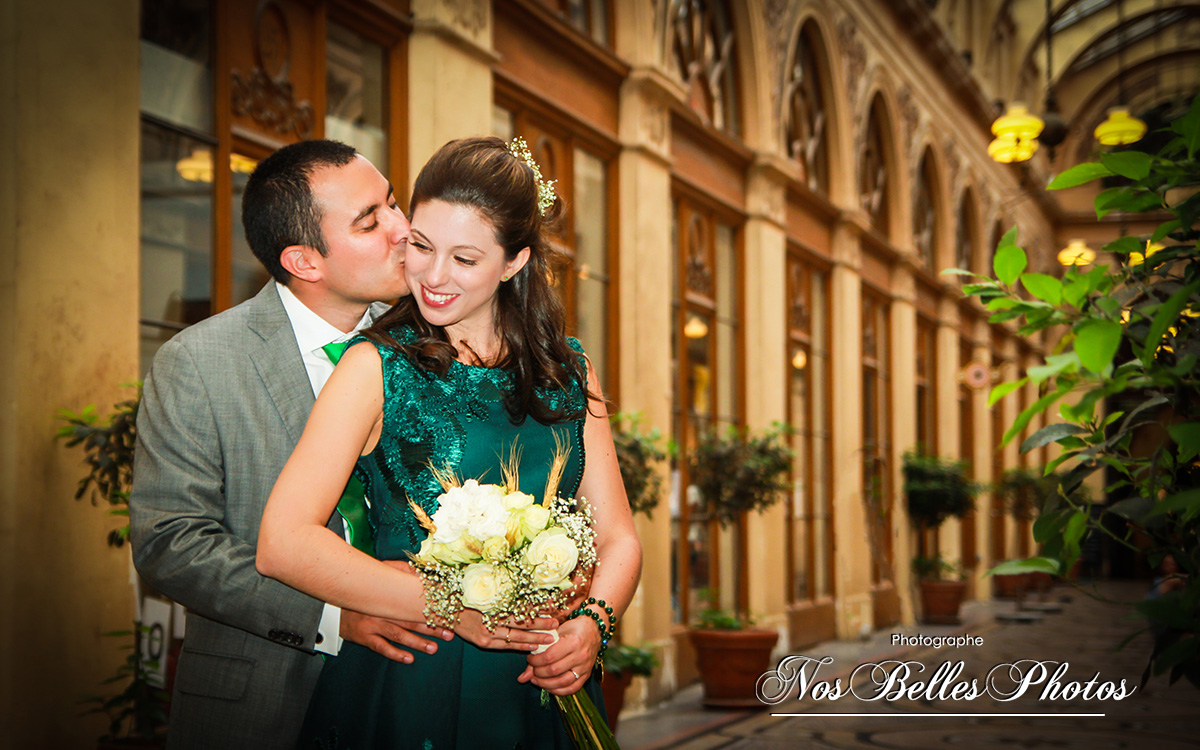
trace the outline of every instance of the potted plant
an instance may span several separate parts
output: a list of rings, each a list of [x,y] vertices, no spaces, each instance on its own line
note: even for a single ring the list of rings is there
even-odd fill
[[[662,435],[656,428],[643,433],[640,413],[617,412],[611,418],[613,440],[620,472],[631,510],[634,514],[641,513],[649,517],[661,498],[662,478],[655,465],[667,458],[666,453],[658,446]]]
[[[118,750],[122,748],[164,748],[166,740],[168,693],[150,680],[148,670],[157,669],[158,663],[144,659],[140,647],[140,639],[146,636],[148,629],[135,622],[134,630],[116,631],[103,634],[107,636],[124,637],[133,636],[132,644],[127,643],[120,648],[130,651],[114,675],[101,684],[126,683],[119,693],[108,697],[93,695],[85,697],[80,703],[94,704],[91,709],[84,711],[83,715],[98,713],[106,714],[109,721],[108,732],[99,738],[96,750]]]
[[[658,665],[658,658],[651,649],[623,644],[617,644],[609,647],[604,659],[604,676],[602,687],[609,726],[615,734],[620,713],[623,707],[626,692],[635,676],[650,676]]]
[[[711,606],[699,612],[694,626],[688,630],[688,638],[696,652],[697,666],[704,689],[703,705],[716,708],[735,708],[762,707],[755,692],[758,679],[771,667],[771,654],[780,636],[777,630],[755,628],[752,617]]]
[[[923,454],[918,450],[904,452],[903,459],[904,490],[909,515],[919,531],[918,555],[914,562],[914,569],[918,574],[924,621],[932,623],[958,623],[958,611],[966,591],[966,584],[958,575],[952,580],[946,580],[946,572],[955,570],[938,555],[927,554],[926,535],[937,530],[950,516],[961,518],[973,509],[978,487],[966,477],[965,463]]]
[[[134,396],[115,405],[115,411],[103,419],[91,404],[76,412],[61,410],[58,417],[64,422],[55,435],[69,447],[83,446],[87,471],[79,482],[74,498],[81,499],[90,492],[91,504],[108,506],[108,514],[126,519],[124,524],[107,532],[106,541],[111,547],[122,547],[129,536],[128,501],[133,478],[133,461],[136,438],[136,421],[141,392],[139,383]],[[109,730],[98,742],[98,748],[143,747],[164,747],[169,693],[152,682],[148,669],[158,670],[159,663],[144,661],[140,647],[146,629],[137,622],[133,630],[115,631],[104,635],[130,638],[122,648],[130,652],[115,674],[102,683],[106,685],[125,682],[125,687],[118,693],[108,697],[88,696],[81,702],[95,705],[84,714],[103,713],[109,717]]]
[[[790,486],[789,477],[792,455],[784,440],[789,428],[776,424],[772,429],[758,434],[730,429],[723,433],[709,432],[700,439],[689,457],[690,477],[708,514],[725,526],[738,521],[748,513],[772,506]],[[704,687],[704,705],[716,707],[741,707],[761,705],[755,696],[755,686],[760,675],[769,668],[771,654],[779,638],[779,631],[753,628],[753,621],[745,612],[743,593],[738,588],[734,598],[740,609],[734,613],[719,609],[710,595],[710,608],[701,611],[687,635],[696,652],[697,664]],[[734,533],[735,559],[742,560],[740,535]]]
[[[961,566],[947,561],[939,554],[928,557],[919,555],[913,558],[912,568],[920,584],[921,608],[924,622],[932,624],[955,624],[959,622],[958,613],[965,594],[966,586],[962,579]]]

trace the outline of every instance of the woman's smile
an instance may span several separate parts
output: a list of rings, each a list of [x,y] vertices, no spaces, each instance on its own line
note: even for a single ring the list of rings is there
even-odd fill
[[[423,285],[421,287],[423,297],[425,302],[432,307],[439,308],[446,307],[460,296],[457,294],[438,294],[431,291]]]

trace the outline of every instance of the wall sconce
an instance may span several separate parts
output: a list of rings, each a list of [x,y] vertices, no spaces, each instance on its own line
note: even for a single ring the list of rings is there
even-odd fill
[[[1096,259],[1096,253],[1081,239],[1073,239],[1068,242],[1068,245],[1059,252],[1057,256],[1057,260],[1061,265],[1069,267],[1074,266],[1081,266],[1090,264]]]
[[[797,370],[803,370],[807,364],[807,353],[802,349],[798,349],[791,360],[792,367]]]

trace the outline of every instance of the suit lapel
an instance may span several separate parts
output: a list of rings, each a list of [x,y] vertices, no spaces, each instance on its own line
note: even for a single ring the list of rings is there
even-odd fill
[[[291,325],[273,282],[269,282],[253,300],[248,326],[261,340],[261,344],[252,350],[251,356],[259,376],[286,426],[292,443],[298,442],[315,401],[311,385]]]

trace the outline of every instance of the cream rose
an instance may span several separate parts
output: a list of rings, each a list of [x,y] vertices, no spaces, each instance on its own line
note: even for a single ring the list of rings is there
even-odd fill
[[[497,536],[489,539],[482,544],[482,555],[485,559],[492,560],[503,560],[509,553],[509,545],[506,539],[502,536]]]
[[[474,563],[465,569],[462,580],[462,605],[485,612],[496,609],[508,600],[512,587],[511,577],[506,570],[488,563]]]
[[[503,502],[505,508],[510,510],[523,508],[534,504],[534,496],[518,491],[504,495]]]
[[[569,577],[579,561],[579,549],[563,527],[556,527],[542,532],[535,537],[524,553],[525,560],[532,568],[532,580],[536,587],[543,588],[561,588],[569,582]]]

